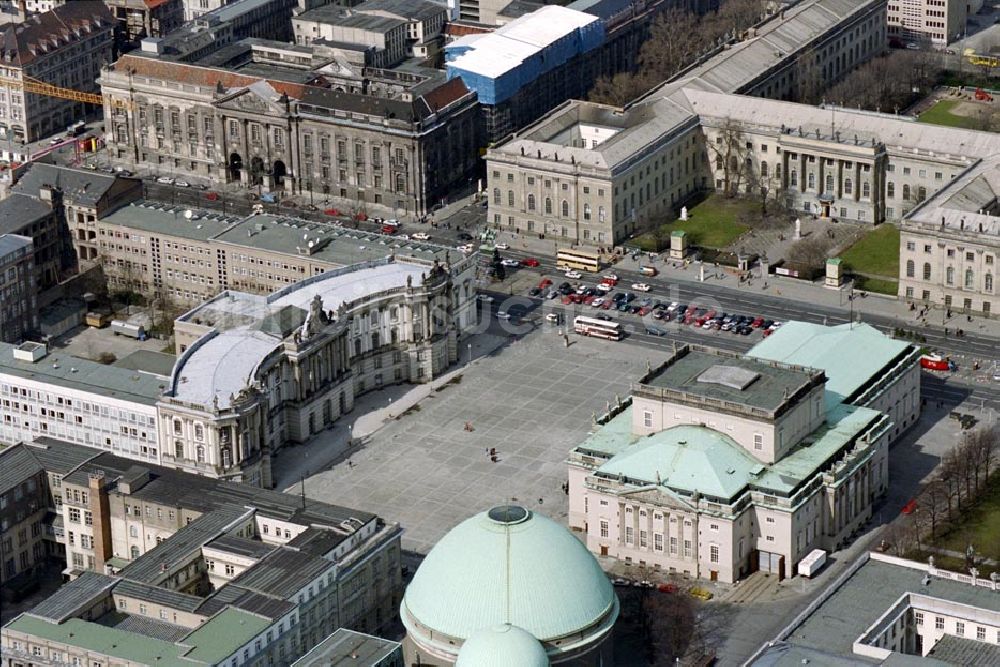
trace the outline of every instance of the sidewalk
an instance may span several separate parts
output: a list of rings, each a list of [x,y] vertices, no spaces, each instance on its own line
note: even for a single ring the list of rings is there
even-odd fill
[[[427,383],[393,385],[366,393],[357,399],[351,412],[338,419],[328,431],[317,436],[304,445],[280,450],[273,464],[273,476],[277,488],[292,492],[302,476],[311,477],[349,459],[356,452],[363,448],[371,436],[385,425],[430,396],[437,390],[508,342],[508,338],[486,333],[459,341],[459,362],[442,375]],[[472,345],[471,362],[468,346]]]
[[[751,284],[739,284],[732,267],[705,265],[705,284],[765,296],[772,296],[840,310],[847,314],[850,310],[850,283],[839,290],[825,288],[820,282],[805,282],[794,278],[771,275],[765,281],[760,280],[759,269],[755,269]],[[951,318],[944,319],[944,311],[931,309],[924,317],[926,324],[916,317],[919,311],[910,311],[907,302],[890,296],[867,292],[863,299],[856,291],[853,302],[854,316],[875,315],[897,319],[901,328],[914,331],[931,330],[937,333],[947,328],[952,333],[957,329],[984,336],[1000,338],[1000,318],[988,319],[974,315],[970,323],[964,314],[954,312]],[[686,268],[680,263],[663,259],[663,252],[651,261],[647,253],[641,253],[637,261],[628,255],[622,256],[615,266],[627,270],[637,271],[639,266],[652,264],[659,270],[661,279],[699,284],[701,263],[690,263]],[[512,250],[542,256],[552,256],[554,246],[563,247],[556,241],[502,231],[497,234],[497,241],[508,243]]]

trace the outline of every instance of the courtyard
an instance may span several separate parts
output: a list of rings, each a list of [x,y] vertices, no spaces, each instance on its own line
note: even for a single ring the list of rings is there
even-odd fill
[[[592,429],[594,413],[604,412],[607,402],[629,395],[629,383],[645,371],[647,359],[656,364],[661,355],[645,348],[574,336],[568,349],[554,328],[541,326],[518,338],[503,338],[495,333],[479,334],[498,343],[470,364],[456,368],[432,387],[424,386],[390,388],[397,410],[380,391],[369,396],[383,406],[375,415],[383,424],[329,469],[304,479],[306,495],[317,500],[365,509],[404,526],[403,548],[424,554],[452,527],[475,513],[511,499],[565,524],[568,504],[563,484],[566,480],[565,455]],[[292,482],[279,470],[290,457],[297,459],[325,450],[343,450],[344,429],[334,429],[278,460],[276,475],[283,484]],[[423,399],[404,408],[406,393],[424,393]],[[360,422],[373,416],[356,418],[355,437]],[[497,462],[492,461],[489,452],[495,447]]]

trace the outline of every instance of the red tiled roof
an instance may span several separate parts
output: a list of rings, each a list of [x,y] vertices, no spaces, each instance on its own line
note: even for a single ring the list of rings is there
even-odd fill
[[[249,76],[226,70],[161,60],[142,56],[124,55],[112,67],[117,71],[131,71],[136,75],[186,83],[206,87],[212,87],[221,84],[225,89],[246,87],[259,81],[265,81],[279,93],[283,93],[294,99],[301,99],[308,88],[327,88],[327,83],[321,75],[317,75],[314,85],[307,85]]]
[[[423,97],[432,111],[436,112],[444,108],[450,104],[462,98],[470,92],[464,83],[461,78],[456,77],[451,79],[447,82],[423,95]]]
[[[450,37],[459,37],[472,34],[483,34],[493,32],[495,28],[488,26],[475,24],[454,22],[447,22],[444,27],[444,34]]]
[[[56,7],[51,11],[32,16],[22,23],[12,24],[0,33],[0,54],[9,54],[12,62],[24,66],[30,64],[38,56],[62,47],[78,38],[76,32],[83,30],[82,35],[88,35],[86,29],[100,23],[109,29],[113,24],[113,17],[106,5],[98,0],[81,0]]]

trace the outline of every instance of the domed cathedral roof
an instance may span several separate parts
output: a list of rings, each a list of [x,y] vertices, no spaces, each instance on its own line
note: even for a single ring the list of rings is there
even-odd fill
[[[515,626],[505,624],[494,628],[479,630],[466,640],[460,650],[455,667],[510,667],[515,665],[519,667],[550,667],[550,662],[545,650],[537,639],[526,631]]]
[[[523,631],[546,645],[549,656],[588,649],[604,640],[613,627],[619,612],[618,601],[610,582],[592,554],[567,529],[548,518],[516,505],[503,505],[473,516],[455,527],[436,544],[419,567],[405,593],[399,612],[413,642],[442,656],[455,654],[463,643],[481,631],[506,626],[517,626],[503,635]],[[489,640],[479,638],[471,647],[473,657],[478,644]]]

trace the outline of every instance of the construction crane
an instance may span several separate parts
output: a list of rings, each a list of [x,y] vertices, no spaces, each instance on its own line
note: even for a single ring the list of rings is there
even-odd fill
[[[104,99],[101,94],[89,93],[56,86],[26,76],[22,79],[16,79],[4,77],[0,77],[0,84],[7,87],[21,89],[25,92],[99,105],[103,105]]]

